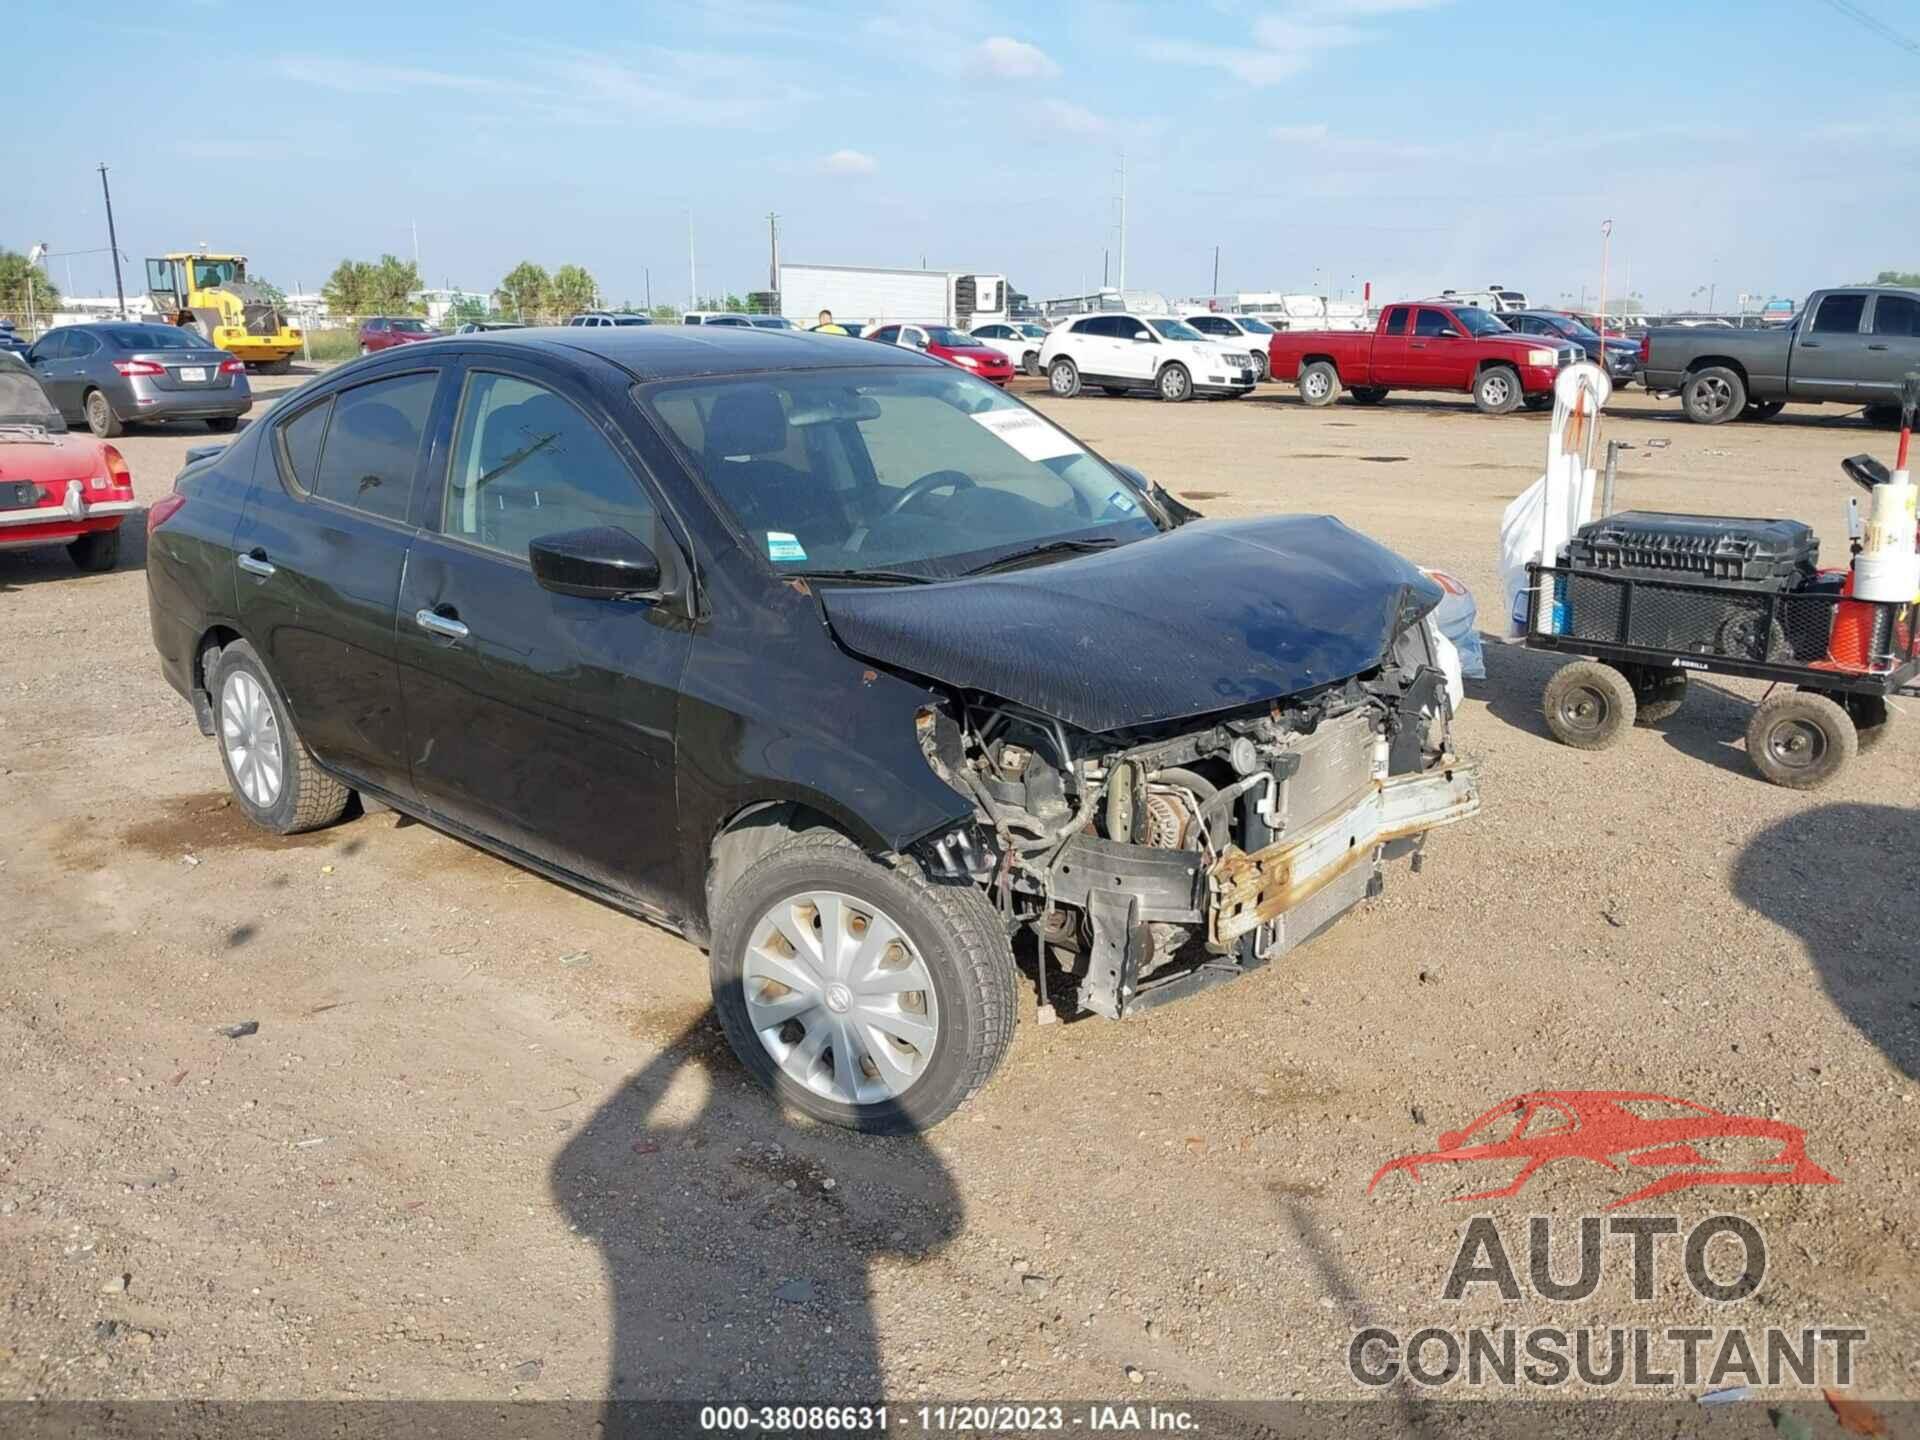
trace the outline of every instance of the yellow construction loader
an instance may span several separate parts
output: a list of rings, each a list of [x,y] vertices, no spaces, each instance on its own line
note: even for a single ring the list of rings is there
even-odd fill
[[[268,292],[247,280],[245,255],[199,252],[176,252],[146,260],[148,291],[163,320],[197,330],[206,340],[265,373],[283,373],[289,368],[291,357],[302,348],[302,331],[289,326]]]

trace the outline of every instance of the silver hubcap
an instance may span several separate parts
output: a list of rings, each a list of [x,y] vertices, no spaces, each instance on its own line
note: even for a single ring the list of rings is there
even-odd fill
[[[222,685],[222,738],[232,778],[247,800],[263,810],[273,805],[282,789],[283,744],[274,710],[260,683],[246,671],[235,671]]]
[[[1184,392],[1187,382],[1184,372],[1177,369],[1170,369],[1163,374],[1161,385],[1162,393],[1169,397],[1177,397]]]
[[[847,1105],[881,1103],[905,1093],[924,1073],[937,1048],[939,1009],[928,967],[902,929],[877,907],[837,891],[800,893],[776,903],[755,923],[742,968],[742,985],[750,1024],[763,1046],[790,1079],[825,1098]]]
[[[1731,401],[1731,386],[1723,379],[1716,376],[1702,380],[1697,387],[1698,405],[1704,413],[1717,414],[1729,408]]]
[[[1321,398],[1328,392],[1328,381],[1324,374],[1316,372],[1307,377],[1303,383],[1303,389],[1308,396],[1315,399]]]
[[[1064,394],[1072,388],[1074,377],[1072,369],[1065,365],[1055,366],[1051,373],[1051,385],[1054,391]]]
[[[1503,375],[1491,376],[1483,382],[1482,390],[1487,403],[1494,405],[1503,405],[1509,400],[1511,393],[1510,383]]]

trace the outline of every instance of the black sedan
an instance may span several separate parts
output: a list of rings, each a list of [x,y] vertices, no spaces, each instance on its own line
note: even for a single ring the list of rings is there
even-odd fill
[[[1560,312],[1541,310],[1526,310],[1501,314],[1499,318],[1511,329],[1523,334],[1538,335],[1572,342],[1582,348],[1588,361],[1601,365],[1604,346],[1604,367],[1616,387],[1628,385],[1639,373],[1641,365],[1639,342],[1621,337],[1605,338],[1577,318]]]
[[[163,671],[213,738],[240,812],[284,834],[339,821],[356,791],[707,946],[715,1012],[742,1064],[799,1110],[832,1123],[888,1132],[932,1125],[984,1084],[1008,1050],[1016,1012],[1014,943],[1040,957],[1040,1002],[1118,1018],[1258,969],[1379,890],[1387,860],[1478,805],[1472,772],[1450,752],[1445,652],[1427,616],[1441,592],[1407,562],[1325,516],[1205,521],[989,383],[911,350],[739,327],[517,330],[381,352],[316,379],[223,450],[194,459],[148,514],[149,613]]]

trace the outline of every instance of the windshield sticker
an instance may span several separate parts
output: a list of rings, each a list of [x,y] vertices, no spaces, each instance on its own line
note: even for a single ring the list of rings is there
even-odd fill
[[[1117,510],[1130,513],[1137,508],[1135,501],[1122,491],[1115,491],[1108,498],[1108,504]]]
[[[770,561],[781,562],[803,561],[807,559],[806,552],[795,535],[789,533],[768,531],[767,536],[767,554]]]
[[[1070,437],[1031,412],[1018,409],[995,409],[974,414],[970,417],[1029,461],[1039,462],[1064,456],[1075,456],[1085,453]]]

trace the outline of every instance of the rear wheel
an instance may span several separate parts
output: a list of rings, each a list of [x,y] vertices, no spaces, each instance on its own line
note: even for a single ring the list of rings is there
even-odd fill
[[[1484,369],[1475,380],[1473,395],[1476,406],[1483,414],[1500,415],[1508,413],[1519,406],[1525,396],[1517,372],[1503,364]]]
[[[1870,425],[1881,428],[1897,428],[1901,422],[1901,407],[1897,405],[1868,405],[1863,412],[1863,417]]]
[[[1385,387],[1367,386],[1369,387],[1355,387],[1349,392],[1356,404],[1366,406],[1378,405],[1387,397],[1388,392]]]
[[[290,373],[291,369],[291,357],[282,357],[275,360],[260,363],[257,367],[259,373],[276,375]]]
[[[1050,393],[1062,398],[1072,398],[1080,394],[1081,384],[1078,369],[1070,359],[1061,356],[1050,364],[1048,371]]]
[[[1743,421],[1760,422],[1770,420],[1779,414],[1784,408],[1784,401],[1750,401],[1743,410],[1740,417]]]
[[[1037,377],[1042,373],[1040,365],[1038,352],[1029,350],[1023,355],[1021,367],[1024,374],[1030,377]]]
[[[896,1134],[926,1129],[942,1120],[985,1084],[1008,1052],[1014,1025],[1014,970],[1003,927],[980,891],[970,885],[933,884],[910,863],[882,864],[836,833],[817,831],[788,841],[756,862],[715,904],[714,940],[710,960],[713,998],[722,1029],[745,1068],[789,1104],[818,1120],[859,1130]]]
[[[1554,397],[1549,391],[1525,396],[1523,403],[1525,408],[1530,411],[1543,411],[1552,407]]]
[[[209,430],[215,433],[232,433],[238,428],[238,417],[230,416],[209,417],[205,422]]]
[[[1760,774],[1773,783],[1792,789],[1812,789],[1824,785],[1843,771],[1859,751],[1859,737],[1854,721],[1843,707],[1823,694],[1789,690],[1773,695],[1757,706],[1746,733],[1749,758]]]
[[[90,431],[98,438],[114,438],[124,434],[124,425],[113,411],[110,403],[104,393],[96,389],[87,392],[83,402],[84,414]]]
[[[1546,688],[1542,707],[1549,730],[1564,744],[1583,750],[1602,750],[1618,742],[1636,722],[1637,702],[1633,685],[1622,671],[1598,661],[1574,661],[1554,674]]]
[[[81,535],[67,545],[67,549],[74,566],[84,572],[101,573],[113,570],[118,562],[120,547],[120,526],[109,530],[95,531]]]
[[[1844,707],[1855,724],[1859,750],[1863,753],[1875,748],[1887,735],[1895,713],[1883,696],[1849,694],[1844,697]]]
[[[1191,377],[1186,367],[1178,362],[1172,362],[1162,367],[1157,378],[1156,388],[1161,399],[1170,402],[1181,402],[1191,398],[1193,391]]]
[[[1330,362],[1320,361],[1308,365],[1299,372],[1297,384],[1302,401],[1310,407],[1319,408],[1332,404],[1340,395],[1342,386],[1336,368]]]
[[[221,760],[237,803],[254,824],[277,834],[293,834],[331,824],[343,815],[352,791],[320,769],[301,741],[279,692],[249,642],[237,640],[222,648],[209,666]]]
[[[1636,698],[1636,724],[1646,726],[1658,723],[1678,712],[1684,702],[1687,692],[1688,677],[1685,671],[1663,671],[1644,666],[1624,670],[1633,686]]]
[[[1747,405],[1747,392],[1745,382],[1737,372],[1725,366],[1710,366],[1690,375],[1683,385],[1681,392],[1683,410],[1689,420],[1703,424],[1720,424],[1741,414]]]

